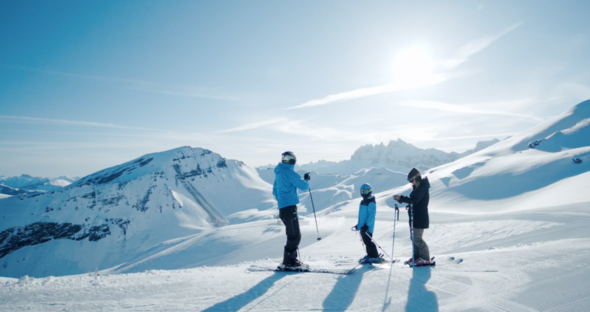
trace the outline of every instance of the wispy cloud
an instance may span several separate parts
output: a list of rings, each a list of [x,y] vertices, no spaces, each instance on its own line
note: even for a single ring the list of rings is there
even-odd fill
[[[475,139],[492,138],[497,138],[501,140],[503,138],[514,135],[520,133],[518,132],[508,132],[506,133],[496,133],[488,134],[476,135],[466,136],[444,137],[439,137],[430,139],[429,141],[438,141],[457,140]]]
[[[255,129],[275,124],[287,121],[287,119],[285,118],[273,118],[275,119],[271,119],[263,121],[251,123],[234,128],[229,129],[225,130],[219,131],[219,133],[225,133],[242,131]]]
[[[366,141],[366,137],[357,133],[343,131],[335,128],[323,126],[318,127],[307,122],[307,120],[288,120],[288,121],[271,126],[272,130],[284,133],[300,136],[304,136],[314,140],[332,142],[355,141]]]
[[[521,22],[506,29],[500,33],[496,35],[484,37],[470,42],[463,46],[459,50],[453,58],[449,59],[444,62],[444,67],[447,69],[452,69],[465,62],[469,59],[469,57],[485,49],[495,41],[519,27],[523,24]]]
[[[205,87],[174,86],[144,81],[101,76],[97,76],[85,75],[63,72],[30,68],[9,66],[4,66],[4,67],[21,70],[48,74],[81,79],[99,81],[106,83],[117,84],[117,87],[125,89],[151,93],[170,95],[175,96],[197,98],[202,98],[232,101],[238,101],[240,98],[229,95],[215,88]]]
[[[449,77],[445,75],[437,74],[439,75],[432,75],[423,79],[419,82],[413,81],[409,82],[398,82],[374,87],[364,88],[354,90],[330,95],[323,98],[309,101],[302,104],[287,108],[288,109],[297,109],[322,105],[332,104],[338,102],[346,101],[359,98],[385,93],[398,91],[402,90],[422,87],[439,83],[448,79]]]
[[[103,123],[82,121],[77,121],[56,119],[42,118],[22,116],[12,116],[0,115],[0,122],[3,121],[26,123],[48,124],[55,125],[84,126],[95,127],[111,128],[118,129],[137,130],[160,131],[153,129],[137,127],[132,127],[114,124]]]
[[[379,94],[393,92],[408,89],[423,87],[440,83],[452,78],[450,74],[437,74],[425,77],[421,77],[418,81],[410,79],[410,81],[393,83],[374,87],[365,88],[329,95],[319,99],[315,99],[286,109],[297,109],[331,104]],[[519,27],[523,23],[519,23],[508,28],[496,35],[484,37],[477,40],[472,41],[461,47],[454,57],[445,61],[444,66],[445,69],[452,69],[465,62],[473,55],[485,49],[495,41]]]
[[[438,110],[443,111],[466,114],[472,114],[495,115],[510,116],[531,119],[537,121],[542,121],[545,119],[534,116],[522,114],[499,111],[473,109],[465,106],[441,102],[429,101],[421,101],[416,100],[412,101],[406,101],[401,103],[407,106]]]

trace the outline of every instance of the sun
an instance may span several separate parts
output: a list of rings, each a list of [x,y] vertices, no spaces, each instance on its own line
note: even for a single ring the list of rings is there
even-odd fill
[[[399,52],[395,58],[393,72],[397,81],[409,84],[420,84],[430,79],[432,75],[431,73],[433,65],[433,61],[425,50],[417,48],[412,48]]]

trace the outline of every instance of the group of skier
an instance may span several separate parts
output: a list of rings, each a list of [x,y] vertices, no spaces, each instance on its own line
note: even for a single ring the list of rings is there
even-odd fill
[[[283,260],[277,269],[282,270],[299,270],[309,268],[298,259],[298,247],[301,240],[301,235],[297,213],[297,204],[299,204],[299,197],[297,189],[306,191],[310,189],[309,182],[311,178],[308,172],[302,177],[294,169],[297,159],[293,152],[288,151],[283,153],[281,161],[274,170],[275,178],[273,189],[273,194],[278,202],[279,216],[286,228],[287,242],[284,248]],[[421,266],[434,264],[431,260],[428,247],[423,238],[424,230],[429,228],[429,218],[428,209],[430,184],[427,177],[423,178],[418,170],[414,168],[410,172],[407,178],[413,189],[409,196],[394,195],[393,199],[400,203],[407,203],[413,246],[413,257],[404,263],[413,266]],[[359,231],[366,250],[367,255],[358,261],[362,263],[378,263],[385,260],[379,254],[373,238],[375,226],[376,210],[376,201],[370,184],[363,184],[359,190],[362,197],[359,207],[358,223],[351,229],[355,231]]]

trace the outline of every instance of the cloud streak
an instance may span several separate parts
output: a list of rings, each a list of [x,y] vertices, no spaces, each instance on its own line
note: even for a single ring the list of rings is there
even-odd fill
[[[414,81],[407,83],[399,82],[373,87],[358,89],[346,92],[339,93],[327,96],[323,98],[309,101],[299,105],[287,108],[288,109],[297,109],[317,106],[331,104],[379,94],[393,92],[402,90],[422,87],[439,83],[448,79],[448,76],[442,75],[433,75],[426,77],[419,82]]]
[[[81,79],[99,81],[107,83],[116,83],[120,87],[124,89],[144,92],[168,95],[183,97],[202,98],[231,101],[239,101],[237,97],[222,94],[212,88],[200,87],[172,86],[150,82],[101,76],[95,76],[76,74],[64,72],[9,66],[3,66],[10,68],[20,70],[35,72]]]
[[[454,57],[445,61],[443,66],[447,69],[452,69],[467,61],[471,56],[477,53],[482,51],[494,42],[503,36],[511,32],[523,24],[521,22],[506,29],[502,32],[498,34],[493,36],[489,36],[485,37],[472,41],[461,47]]]
[[[104,123],[93,122],[79,121],[66,120],[56,119],[42,118],[22,116],[14,116],[0,115],[0,122],[3,121],[26,123],[46,124],[55,125],[80,126],[98,127],[119,129],[134,130],[161,131],[159,130],[146,128],[136,127],[132,127],[120,125]]]
[[[401,104],[408,106],[429,109],[434,109],[442,111],[465,114],[472,114],[493,115],[510,116],[531,119],[537,121],[542,121],[545,119],[529,115],[498,111],[482,110],[474,109],[460,105],[445,103],[441,102],[425,101],[406,101]]]
[[[256,129],[259,128],[287,121],[287,119],[285,118],[275,118],[273,119],[257,122],[252,123],[229,129],[220,131],[217,133],[226,133],[243,131]]]

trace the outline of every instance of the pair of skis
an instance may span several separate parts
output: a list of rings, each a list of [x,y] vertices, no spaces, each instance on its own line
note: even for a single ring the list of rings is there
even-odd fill
[[[353,274],[356,270],[358,266],[352,268],[346,269],[339,269],[317,268],[311,268],[310,266],[306,266],[298,268],[294,268],[286,269],[279,267],[275,267],[277,268],[262,266],[252,265],[248,270],[252,272],[263,272],[268,271],[288,273],[320,273],[331,274],[348,275]]]

